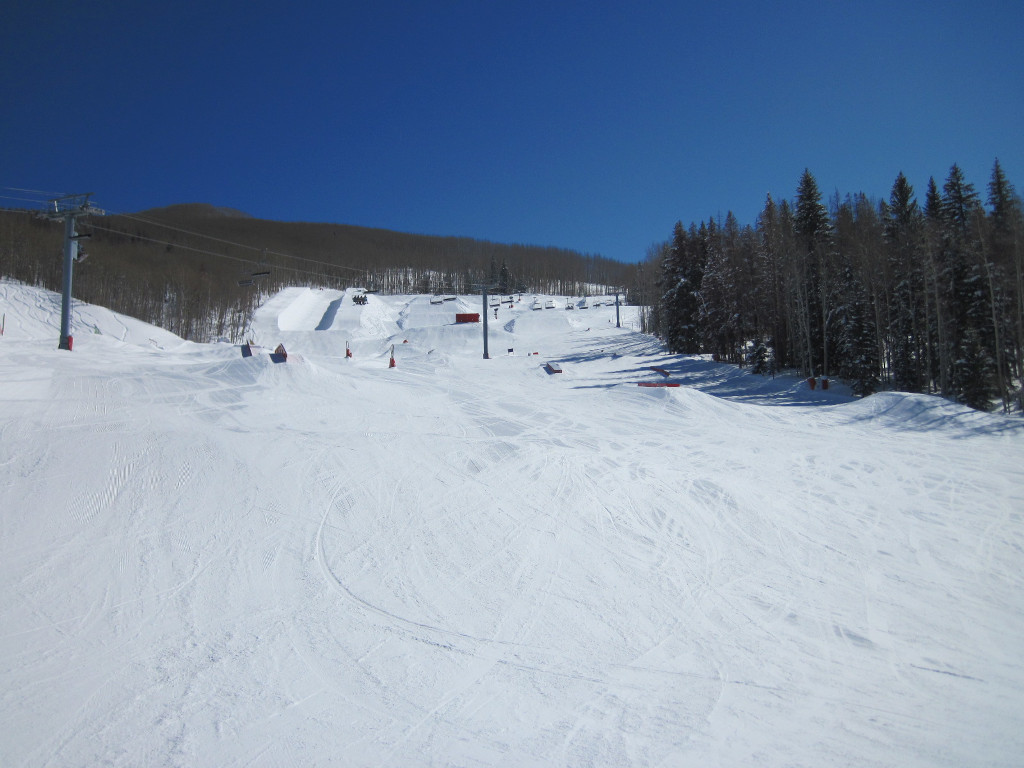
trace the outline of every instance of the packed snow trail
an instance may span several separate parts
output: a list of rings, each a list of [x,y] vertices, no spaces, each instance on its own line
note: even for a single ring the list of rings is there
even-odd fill
[[[98,308],[75,306],[94,331],[77,334],[74,353],[59,351],[51,294],[0,282],[0,300],[16,333],[0,338],[0,578],[0,704],[2,765],[654,765],[1015,766],[1024,748],[1019,702],[1024,691],[1022,428],[1018,420],[976,413],[931,397],[891,394],[853,401],[841,388],[822,393],[792,379],[763,379],[700,359],[667,357],[647,337],[613,326],[614,308],[531,311],[529,296],[490,325],[492,360],[481,359],[481,325],[456,326],[424,297],[373,297],[357,308],[348,293],[289,289],[268,302],[252,324],[256,342],[268,349],[282,341],[303,363],[274,364],[266,353],[243,360],[234,345],[192,345]],[[638,388],[665,366],[680,389]],[[564,374],[546,374],[547,360],[560,361]],[[386,367],[392,344],[399,366]]]

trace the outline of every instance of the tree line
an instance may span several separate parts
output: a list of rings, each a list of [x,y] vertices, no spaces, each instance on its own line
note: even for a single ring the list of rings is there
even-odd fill
[[[675,225],[672,238],[651,248],[645,260],[647,291],[658,294],[644,320],[646,329],[663,337],[672,353],[708,353],[765,374],[780,368],[797,369],[807,376],[834,376],[848,381],[856,394],[867,395],[881,388],[938,394],[979,409],[1022,407],[1021,381],[1024,376],[1024,220],[1020,198],[996,160],[987,189],[987,207],[957,165],[952,166],[941,189],[931,177],[921,204],[905,175],[898,173],[887,200],[874,202],[862,193],[832,198],[826,206],[812,172],[804,170],[793,202],[768,198],[754,225],[740,226],[731,211],[724,220]]]
[[[89,258],[75,267],[73,297],[161,326],[184,338],[202,342],[224,337],[236,343],[244,338],[252,314],[263,300],[289,284],[336,288],[358,287],[394,294],[419,293],[477,293],[481,285],[501,285],[501,290],[584,295],[593,284],[624,285],[635,266],[561,248],[487,242],[470,238],[418,235],[346,225],[261,220],[208,205],[178,205],[129,215],[93,216],[79,220],[78,231],[91,236],[81,243]],[[29,210],[0,209],[0,275],[56,291],[61,290],[63,263],[63,224],[38,218]]]

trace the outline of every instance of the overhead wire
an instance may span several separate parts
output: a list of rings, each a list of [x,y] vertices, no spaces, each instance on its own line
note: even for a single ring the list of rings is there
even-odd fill
[[[0,188],[5,190],[33,194],[41,195],[45,197],[47,201],[57,198],[66,196],[66,193],[60,192],[51,192],[5,186]]]
[[[64,197],[63,193],[51,193],[46,191],[6,186],[0,187],[0,199],[9,200],[25,203],[29,203],[35,206],[49,206],[54,200]]]
[[[147,224],[161,227],[184,234],[207,239],[235,247],[251,250],[259,253],[287,258],[336,269],[341,269],[366,274],[367,270],[340,265],[285,253],[236,242],[206,234],[196,232],[161,222],[148,219],[131,214],[117,213],[110,213],[110,215],[137,221]]]
[[[29,202],[38,205],[48,201],[40,199],[34,198],[17,197],[9,195],[0,195],[0,199],[13,200],[23,202]]]
[[[98,225],[94,222],[90,222],[89,227],[94,230],[103,231],[139,240],[216,258],[220,258],[245,264],[252,264],[254,260],[201,249],[186,245],[130,233]],[[323,273],[282,265],[270,265],[275,269],[302,275],[310,275],[320,277],[324,277]]]
[[[122,236],[151,243],[167,246],[208,256],[216,257],[243,263],[252,263],[253,259],[248,259],[196,248],[178,243],[152,238],[137,234],[127,233],[120,230],[110,228],[97,225],[95,222],[90,222],[88,226],[93,230],[103,231]]]
[[[135,221],[152,226],[164,228],[172,231],[258,253],[262,256],[271,255],[331,269],[344,270],[368,276],[368,270],[351,267],[299,256],[241,243],[186,229],[162,222],[135,215],[108,210],[107,215]],[[259,259],[247,259],[140,235],[98,225],[95,217],[90,217],[89,226],[93,229],[196,253],[216,258],[220,258],[245,264],[260,263]],[[0,195],[0,199],[9,199],[38,204],[49,202],[63,194],[9,187],[0,187],[4,190],[44,195],[45,199],[22,198],[5,195]],[[309,269],[273,264],[272,268],[294,273],[323,277],[323,274]]]

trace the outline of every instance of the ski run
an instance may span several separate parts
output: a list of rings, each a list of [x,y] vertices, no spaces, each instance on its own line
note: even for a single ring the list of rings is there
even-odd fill
[[[73,352],[58,350],[60,296],[7,281],[0,284],[0,585],[0,766],[899,766],[1020,766],[1024,750],[1024,421],[976,412],[935,397],[889,392],[857,400],[835,382],[826,392],[794,377],[765,378],[699,357],[668,356],[656,340],[635,331],[636,309],[595,303],[568,311],[581,297],[527,296],[485,311],[478,297],[389,296],[291,287],[268,299],[253,320],[251,357],[229,343],[195,344],[99,307],[73,304]],[[455,314],[487,311],[490,359],[483,359],[482,323],[455,323]]]

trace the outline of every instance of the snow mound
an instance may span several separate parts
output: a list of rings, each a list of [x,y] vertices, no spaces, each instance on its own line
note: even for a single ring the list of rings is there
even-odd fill
[[[880,426],[923,432],[940,432],[951,437],[1002,434],[1022,434],[1024,426],[1020,419],[996,414],[987,414],[938,397],[914,393],[886,392],[873,395],[844,406],[843,413],[851,422],[870,421]]]
[[[60,338],[62,299],[61,294],[29,286],[3,278],[0,282],[0,311],[5,317],[4,339],[59,343]],[[187,343],[178,336],[151,324],[113,312],[105,308],[72,300],[71,326],[75,349],[98,340],[114,341],[129,345],[167,350],[178,348]]]

